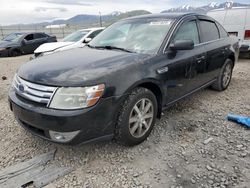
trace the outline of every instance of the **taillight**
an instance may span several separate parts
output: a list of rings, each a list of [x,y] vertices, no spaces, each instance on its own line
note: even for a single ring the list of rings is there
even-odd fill
[[[246,40],[250,40],[250,30],[245,30],[245,35],[244,39]]]

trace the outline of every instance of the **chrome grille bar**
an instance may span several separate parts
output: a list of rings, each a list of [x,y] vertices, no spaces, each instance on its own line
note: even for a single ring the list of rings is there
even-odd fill
[[[28,100],[48,105],[53,95],[57,88],[58,87],[54,87],[37,84],[26,81],[16,75],[15,76],[13,82],[13,87],[15,88],[16,94]]]

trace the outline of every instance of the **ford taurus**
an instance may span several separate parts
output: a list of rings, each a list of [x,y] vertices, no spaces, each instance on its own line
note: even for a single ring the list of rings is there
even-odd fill
[[[59,143],[73,144],[112,139],[124,145],[135,145],[144,141],[149,135],[155,123],[156,118],[160,118],[163,110],[183,98],[203,88],[210,86],[216,90],[223,91],[229,86],[234,66],[237,60],[239,48],[238,42],[231,38],[220,24],[208,16],[190,13],[192,14],[157,14],[147,15],[125,19],[113,24],[95,38],[86,47],[60,52],[33,60],[21,66],[15,76],[9,94],[10,107],[21,126],[38,136],[51,141]]]

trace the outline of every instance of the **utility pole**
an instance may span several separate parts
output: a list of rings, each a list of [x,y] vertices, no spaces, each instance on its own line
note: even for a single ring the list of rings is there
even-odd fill
[[[99,10],[100,20],[100,27],[102,27],[102,16],[100,11]]]
[[[1,31],[1,32],[2,37],[0,38],[4,38],[3,29],[2,25],[1,27],[0,25]]]

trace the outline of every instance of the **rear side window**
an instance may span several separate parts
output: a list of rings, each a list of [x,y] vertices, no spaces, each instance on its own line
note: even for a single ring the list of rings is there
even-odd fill
[[[200,20],[200,27],[202,35],[202,42],[207,42],[219,39],[220,38],[218,29],[214,22],[210,21],[202,20]]]
[[[228,37],[228,33],[226,31],[221,25],[217,23],[217,26],[219,30],[220,34],[220,38],[224,38]]]
[[[41,33],[38,33],[34,34],[34,36],[35,39],[45,38],[46,36],[43,34]]]
[[[188,22],[187,22],[181,25],[175,34],[173,38],[172,42],[175,42],[177,40],[193,40],[194,44],[199,44],[199,37],[196,21],[190,21]]]

